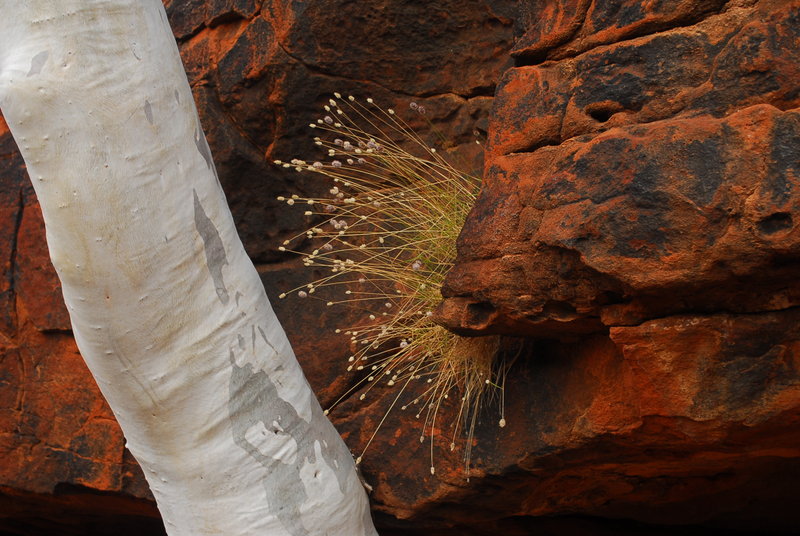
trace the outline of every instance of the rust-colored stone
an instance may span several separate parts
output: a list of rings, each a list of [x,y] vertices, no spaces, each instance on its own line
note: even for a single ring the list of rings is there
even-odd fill
[[[44,238],[44,224],[40,208],[34,197],[31,195],[20,216],[19,226],[17,230],[15,263],[14,284],[19,306],[25,307],[28,315],[36,328],[43,331],[54,330],[66,331],[71,329],[70,321],[62,296],[60,283],[50,260],[46,242]]]
[[[503,126],[492,130],[489,151],[493,154],[531,152],[540,147],[559,144],[568,139],[621,126],[647,123],[676,117],[723,116],[752,105],[764,103],[786,110],[800,106],[795,80],[800,76],[800,67],[790,59],[800,47],[800,38],[795,31],[796,3],[762,3],[750,8],[735,8],[691,26],[596,48],[571,59],[508,70],[500,83],[492,123]]]
[[[521,6],[521,25],[525,32],[515,44],[512,54],[524,61],[541,61],[545,59],[561,59],[578,54],[595,47],[698,22],[704,17],[721,9],[728,4],[753,4],[753,0],[743,0],[739,2],[729,2],[725,0],[679,0],[672,2],[643,2],[639,0],[621,0],[606,2],[586,0],[535,0]]]
[[[800,311],[792,310],[758,315],[675,316],[632,327],[613,328],[610,335],[585,336],[575,342],[538,341],[526,350],[526,360],[513,367],[506,389],[506,428],[499,432],[495,419],[485,418],[476,431],[471,480],[467,484],[457,468],[462,445],[452,454],[447,447],[454,408],[446,406],[435,450],[436,479],[425,474],[430,448],[415,441],[422,424],[407,412],[399,412],[385,424],[391,433],[382,433],[371,447],[381,454],[366,457],[364,472],[377,486],[373,497],[377,508],[408,519],[406,527],[428,526],[431,534],[454,525],[488,535],[488,526],[510,516],[566,516],[562,527],[570,527],[570,516],[579,513],[589,517],[577,534],[603,533],[602,518],[624,518],[657,525],[688,525],[747,530],[794,530],[800,518],[790,505],[800,470],[798,425],[800,421]],[[376,402],[338,424],[348,434],[367,435],[380,402]],[[654,529],[642,526],[635,530],[623,523],[616,528],[643,535]],[[534,522],[508,529],[508,534],[527,534]]]
[[[796,66],[784,58],[800,50],[796,24],[800,3],[763,2],[749,8],[734,8],[689,27],[599,48],[559,63],[510,70],[498,91],[483,191],[459,241],[459,259],[446,284],[445,298],[468,298],[498,312],[492,323],[478,330],[464,324],[458,313],[440,319],[450,327],[478,332],[518,331],[504,327],[528,320],[531,333],[546,319],[562,320],[566,311],[613,325],[689,310],[760,311],[797,305],[798,292],[790,259],[797,256],[797,150],[800,139],[799,97]],[[560,304],[552,314],[545,311],[548,303]],[[514,265],[521,277],[510,276],[509,265]]]
[[[0,350],[0,395],[3,402],[0,412],[0,486],[25,492],[51,495],[63,486],[77,486],[151,499],[139,467],[130,463],[130,455],[125,453],[123,435],[84,364],[70,335],[56,332],[41,332],[26,313],[26,309],[20,309],[20,326],[13,338],[5,337]],[[4,519],[0,515],[0,527]]]
[[[520,201],[521,208],[513,217],[517,227],[498,248],[492,235],[463,233],[461,243],[461,260],[448,278],[445,296],[472,296],[508,313],[516,322],[524,315],[532,324],[541,321],[536,313],[555,301],[563,304],[549,316],[559,321],[565,311],[580,311],[582,316],[599,317],[607,306],[612,307],[610,320],[626,302],[648,306],[656,316],[688,309],[754,311],[789,307],[799,304],[793,269],[785,263],[798,253],[798,235],[794,220],[798,209],[797,161],[785,153],[800,144],[800,113],[759,104],[724,118],[686,118],[614,129],[585,141],[578,139],[534,152],[498,157],[492,161],[504,176],[520,177],[516,182],[498,180],[484,190],[467,228],[473,229],[486,219],[473,216],[485,207],[494,213],[489,219],[503,219],[498,200],[509,199],[509,189]],[[520,273],[530,272],[524,277],[509,277],[509,264],[516,261]],[[493,181],[494,171],[491,167],[486,181]],[[498,327],[505,322],[500,314],[495,321]],[[530,297],[523,307],[520,302],[522,296]]]
[[[437,320],[460,333],[526,335],[536,338],[526,362],[516,365],[506,393],[507,427],[488,453],[480,441],[472,452],[486,480],[474,487],[497,484],[497,504],[462,489],[433,486],[418,494],[418,509],[430,508],[429,519],[441,504],[458,504],[485,518],[511,511],[520,516],[582,515],[744,530],[797,531],[800,521],[785,497],[796,495],[800,457],[795,430],[800,415],[797,318],[799,305],[797,232],[800,150],[800,96],[795,58],[800,51],[800,2],[759,1],[651,3],[550,0],[530,4],[543,19],[521,19],[528,31],[514,48],[519,64],[505,73],[496,93],[490,128],[483,190],[459,238],[459,258],[447,279]]]

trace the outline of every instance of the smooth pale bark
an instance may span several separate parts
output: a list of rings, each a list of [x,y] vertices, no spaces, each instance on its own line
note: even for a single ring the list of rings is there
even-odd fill
[[[0,106],[24,157],[43,211],[51,256],[62,283],[64,295],[80,350],[124,431],[130,449],[143,468],[170,535],[374,535],[367,502],[350,454],[316,402],[238,237],[215,171],[166,15],[159,0],[0,0]]]

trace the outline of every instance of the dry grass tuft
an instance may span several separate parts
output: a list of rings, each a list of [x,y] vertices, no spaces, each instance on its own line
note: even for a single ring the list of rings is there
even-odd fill
[[[434,431],[442,429],[436,415],[452,396],[460,414],[453,427],[449,448],[454,450],[462,431],[466,430],[464,457],[468,474],[473,435],[480,407],[490,397],[500,398],[500,427],[505,426],[502,395],[507,366],[500,356],[498,337],[464,338],[450,332],[431,321],[432,311],[441,300],[440,287],[455,258],[455,241],[479,190],[480,180],[455,168],[391,109],[383,109],[373,103],[337,94],[324,107],[325,115],[310,126],[320,133],[313,141],[328,157],[315,163],[297,159],[275,164],[301,172],[312,171],[333,180],[328,196],[317,198],[293,196],[277,198],[303,210],[316,224],[286,242],[278,249],[301,255],[306,266],[326,269],[328,275],[285,293],[304,299],[315,298],[317,289],[334,286],[341,298],[327,302],[328,307],[345,304],[363,311],[363,322],[338,331],[350,338],[352,351],[346,370],[362,373],[360,381],[327,410],[356,393],[363,401],[378,382],[398,388],[395,397],[357,460],[358,464],[389,413],[396,408],[414,411],[417,418],[424,418],[420,441],[431,438],[431,474],[434,470]],[[412,102],[411,109],[424,117],[425,109]],[[413,399],[405,402],[404,395],[414,391]],[[412,382],[422,383],[422,387],[410,389]]]

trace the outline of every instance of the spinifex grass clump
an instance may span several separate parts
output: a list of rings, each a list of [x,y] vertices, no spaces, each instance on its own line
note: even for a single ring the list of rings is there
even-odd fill
[[[373,103],[337,94],[325,107],[326,115],[310,126],[321,134],[313,139],[327,157],[311,163],[300,159],[275,163],[302,172],[313,171],[331,179],[329,195],[313,199],[295,195],[277,198],[303,210],[319,223],[286,242],[278,249],[301,254],[305,265],[326,269],[328,275],[281,295],[296,294],[299,298],[312,299],[319,288],[334,287],[341,297],[326,303],[330,306],[345,304],[363,311],[363,320],[357,325],[335,330],[350,337],[352,351],[347,371],[360,371],[364,377],[336,403],[358,391],[362,401],[379,381],[397,388],[397,394],[363,451],[369,446],[389,412],[397,407],[413,410],[417,418],[425,417],[420,442],[428,434],[431,439],[431,470],[433,474],[433,438],[440,406],[452,396],[459,405],[459,417],[453,427],[450,446],[453,450],[462,425],[466,424],[467,436],[465,455],[468,470],[471,441],[479,409],[486,396],[502,390],[506,368],[497,363],[499,341],[498,337],[466,338],[455,335],[431,321],[432,312],[441,299],[440,287],[455,258],[455,241],[478,191],[480,180],[455,168],[390,109],[384,110]],[[412,110],[424,115],[424,107],[411,103]],[[424,387],[411,389],[412,382],[420,382]],[[501,405],[500,427],[505,426]]]

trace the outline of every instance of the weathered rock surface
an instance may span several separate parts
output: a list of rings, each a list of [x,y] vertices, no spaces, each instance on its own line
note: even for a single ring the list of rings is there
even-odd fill
[[[312,384],[326,407],[350,387],[355,378],[342,375],[349,348],[334,332],[348,316],[315,300],[279,300],[276,295],[309,280],[298,261],[276,253],[276,244],[308,227],[303,215],[275,202],[276,195],[315,193],[328,187],[311,177],[274,169],[273,158],[313,157],[307,126],[332,91],[367,96],[402,110],[416,100],[454,145],[473,143],[473,131],[489,132],[483,191],[459,241],[459,259],[448,280],[438,319],[459,332],[524,337],[523,350],[507,381],[504,430],[489,410],[477,425],[469,482],[464,479],[462,444],[450,452],[450,424],[457,419],[456,407],[442,406],[433,452],[436,475],[430,475],[431,447],[419,441],[423,423],[410,412],[391,412],[362,464],[382,535],[562,534],[593,535],[797,532],[800,520],[795,504],[800,485],[800,290],[798,285],[800,125],[800,2],[793,0],[685,0],[670,2],[569,0],[408,2],[165,0],[234,218]],[[159,534],[158,521],[143,478],[74,346],[56,278],[49,266],[37,204],[5,126],[0,129],[0,335],[0,530],[16,534]],[[361,452],[396,393],[376,387],[363,402],[351,396],[331,415],[354,452]],[[425,387],[411,385],[409,400]]]
[[[752,311],[781,309],[798,304],[792,259],[797,257],[798,150],[800,133],[798,67],[791,59],[800,51],[797,2],[762,2],[750,7],[734,7],[690,26],[596,48],[570,59],[508,70],[497,92],[485,177],[486,185],[462,236],[459,262],[449,278],[445,294],[457,298],[448,304],[447,323],[466,331],[506,331],[548,335],[554,323],[584,325],[593,318],[595,329],[681,311]]]
[[[506,396],[506,415],[514,419],[489,453],[476,446],[486,484],[496,486],[497,510],[529,516],[586,515],[664,525],[692,524],[731,530],[797,531],[800,517],[790,505],[800,488],[796,479],[800,463],[796,426],[800,412],[798,308],[798,203],[800,199],[800,79],[794,59],[800,54],[800,2],[592,2],[552,1],[532,2],[525,32],[515,46],[517,65],[505,73],[495,95],[482,193],[459,239],[459,257],[446,282],[438,320],[461,333],[526,335],[535,341],[527,362],[515,369]],[[431,486],[431,495],[415,495],[434,511],[443,503],[479,501]]]

